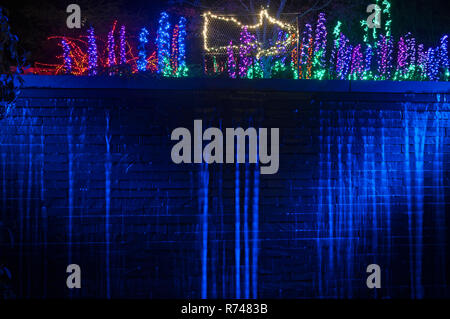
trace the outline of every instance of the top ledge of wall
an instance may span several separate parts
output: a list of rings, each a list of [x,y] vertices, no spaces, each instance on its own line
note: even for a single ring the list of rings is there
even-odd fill
[[[423,93],[450,94],[450,82],[422,82],[364,81],[328,80],[291,80],[281,79],[259,80],[245,80],[202,78],[164,79],[147,78],[137,79],[129,79],[117,77],[91,77],[57,76],[25,75],[23,88],[28,89],[34,88],[69,89],[121,89],[144,90],[222,90],[300,92],[337,92],[348,93],[352,92],[367,93],[399,93],[408,94]]]

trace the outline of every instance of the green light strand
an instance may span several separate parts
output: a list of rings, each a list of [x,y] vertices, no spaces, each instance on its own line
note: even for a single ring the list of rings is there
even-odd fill
[[[383,4],[384,8],[383,13],[387,15],[387,17],[385,25],[385,33],[386,37],[390,37],[391,35],[391,28],[392,24],[391,13],[391,3],[387,0],[383,0]]]

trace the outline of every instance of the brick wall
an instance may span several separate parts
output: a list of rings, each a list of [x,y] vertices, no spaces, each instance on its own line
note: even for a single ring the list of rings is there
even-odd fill
[[[15,109],[0,122],[1,238],[1,260],[12,272],[12,290],[17,297],[233,298],[238,297],[283,298],[334,297],[435,297],[450,296],[447,279],[450,252],[448,248],[449,203],[450,131],[448,93],[424,92],[416,85],[410,91],[402,88],[398,91],[380,88],[347,90],[348,82],[336,82],[298,90],[272,87],[236,89],[233,84],[215,88],[185,87],[179,83],[168,87],[92,87],[69,88],[71,84],[25,88]],[[174,165],[171,160],[171,131],[178,127],[193,129],[194,119],[202,119],[204,127],[280,127],[280,169],[277,175],[259,175],[256,165]],[[82,271],[82,289],[70,292],[66,287],[66,266],[71,263],[80,264]],[[366,287],[366,266],[374,263],[382,267],[382,289],[373,292]]]

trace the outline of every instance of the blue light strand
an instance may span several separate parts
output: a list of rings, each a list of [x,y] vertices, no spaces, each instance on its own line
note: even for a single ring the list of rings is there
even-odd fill
[[[88,75],[93,76],[97,75],[98,71],[98,51],[96,41],[94,28],[90,27],[88,30]]]
[[[363,79],[365,79],[372,78],[371,67],[372,69],[373,51],[372,46],[369,44],[366,45],[365,56],[365,63],[364,61],[365,67]]]
[[[170,55],[170,36],[169,32],[170,28],[169,16],[166,12],[162,12],[161,17],[159,21],[159,27],[157,33],[156,44],[157,42],[158,60],[158,69],[157,73],[166,76],[171,76]]]
[[[178,24],[179,28],[178,43],[178,69],[177,76],[186,77],[188,74],[188,68],[186,62],[186,34],[187,36],[186,27],[186,22],[187,22],[186,18],[182,17],[181,16]]]
[[[437,81],[439,78],[439,62],[437,54],[436,54],[439,50],[438,48],[434,49],[430,47],[427,53],[428,59],[426,69],[427,75],[429,80],[433,81]]]
[[[138,47],[139,51],[139,57],[137,63],[137,67],[139,72],[146,72],[148,63],[147,58],[147,53],[146,46],[148,42],[148,39],[149,33],[146,28],[142,28],[139,35],[139,45]]]
[[[71,49],[68,43],[64,37],[62,40],[63,53],[64,63],[64,67],[65,71],[67,74],[71,74],[72,68],[72,64]]]
[[[440,41],[439,52],[439,67],[442,74],[442,80],[447,81],[450,77],[449,63],[448,50],[448,35],[444,35],[441,39]]]
[[[338,79],[346,79],[347,76],[349,71],[349,66],[351,58],[351,54],[353,49],[350,44],[349,46],[349,41],[347,37],[342,33],[340,35],[339,45],[337,53],[337,56],[336,71]]]
[[[126,54],[126,30],[125,26],[121,26],[120,33],[120,47],[119,54],[120,52],[119,60],[119,64],[122,65],[123,65],[127,63]]]

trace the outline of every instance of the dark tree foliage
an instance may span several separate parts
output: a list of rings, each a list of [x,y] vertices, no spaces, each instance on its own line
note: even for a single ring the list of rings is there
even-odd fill
[[[12,107],[19,93],[19,85],[23,82],[19,75],[24,63],[24,58],[19,52],[19,40],[16,35],[12,34],[8,19],[5,10],[0,6],[0,109],[0,117],[3,117],[10,107]]]

